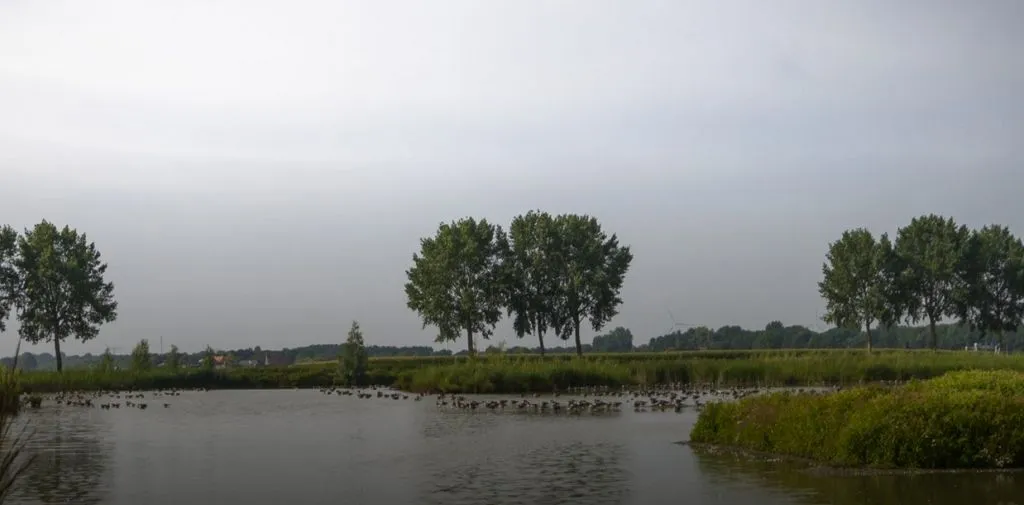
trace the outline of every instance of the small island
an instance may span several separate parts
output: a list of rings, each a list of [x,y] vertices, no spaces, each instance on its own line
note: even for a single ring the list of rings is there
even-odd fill
[[[691,433],[691,443],[807,459],[832,466],[886,469],[997,469],[1024,468],[1024,373],[1001,370],[952,372],[940,377],[897,386],[875,385],[855,387],[828,394],[812,392],[779,392],[746,398],[739,401],[710,404],[702,411]]]

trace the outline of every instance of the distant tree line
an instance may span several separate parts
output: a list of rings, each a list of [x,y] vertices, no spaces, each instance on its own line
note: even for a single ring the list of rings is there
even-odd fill
[[[801,325],[786,326],[779,321],[772,321],[762,329],[747,329],[732,325],[719,328],[697,327],[670,332],[650,339],[645,343],[634,342],[630,329],[618,327],[594,338],[593,343],[583,344],[583,352],[654,352],[700,350],[789,349],[840,349],[865,347],[867,339],[866,333],[857,329],[839,328],[817,331]],[[180,367],[203,366],[207,356],[214,354],[231,356],[236,363],[252,360],[261,361],[265,351],[258,347],[221,351],[206,350],[194,353],[179,352],[172,346],[171,353],[151,355],[152,366],[172,366],[175,359]],[[930,347],[929,327],[901,326],[873,330],[873,340],[876,347],[917,349]],[[957,323],[936,325],[938,349],[963,349],[976,343],[990,345],[996,342],[996,337]],[[346,354],[344,344],[318,344],[275,351],[284,355],[286,364],[316,361],[330,361]],[[132,369],[132,354],[116,355],[108,353],[99,354],[64,355],[66,368],[103,368],[105,359],[111,368]],[[428,346],[365,346],[367,357],[426,356],[452,356],[452,351],[434,349]],[[27,370],[55,370],[55,360],[51,353],[25,353],[19,357],[18,367]],[[492,345],[484,351],[512,354],[539,354],[539,346],[514,346],[501,349]],[[1006,348],[1010,350],[1024,349],[1024,331],[1004,333]],[[575,345],[559,347],[545,347],[547,354],[576,353]],[[9,367],[13,365],[13,357],[5,357],[0,363]],[[462,350],[453,355],[467,355],[468,351]]]
[[[833,328],[824,331],[816,331],[800,325],[784,326],[780,321],[773,321],[760,330],[745,329],[738,326],[726,326],[716,329],[697,327],[672,332],[652,339],[646,344],[637,346],[635,350],[653,352],[683,350],[801,349],[840,349],[862,347],[867,345],[867,334],[859,329]],[[931,347],[931,336],[929,327],[908,326],[903,325],[877,328],[872,334],[874,347],[919,349]],[[936,324],[937,347],[941,349],[963,349],[977,344],[992,345],[996,336],[971,329],[968,325],[954,324]],[[1004,334],[1006,349],[1024,349],[1024,332],[1009,332]]]
[[[529,335],[536,336],[541,354],[545,352],[544,336],[549,332],[563,341],[574,337],[577,355],[583,353],[580,328],[586,321],[597,332],[615,316],[622,301],[619,294],[633,256],[628,246],[620,245],[616,235],[608,236],[595,217],[573,214],[552,215],[538,210],[513,218],[508,234],[498,225],[470,217],[440,225],[434,236],[421,239],[419,252],[413,255],[413,265],[407,272],[408,282],[405,286],[408,307],[420,314],[424,327],[433,326],[438,329],[437,342],[455,341],[465,336],[469,355],[476,352],[476,337],[488,339],[503,316],[511,316],[515,334],[520,338]]]
[[[252,361],[262,363],[267,352],[279,355],[281,364],[292,364],[315,361],[324,361],[333,360],[343,353],[343,345],[335,344],[318,344],[278,350],[263,350],[260,346],[230,350],[215,350],[211,348],[192,353],[181,352],[173,345],[163,354],[150,352],[151,367],[205,367],[204,361],[211,355],[221,355],[229,357],[229,361],[237,364]],[[62,354],[62,361],[65,368],[88,368],[131,369],[136,362],[131,354],[115,354],[108,351],[99,354],[87,353],[80,355]],[[450,356],[454,354],[449,350],[436,350],[429,346],[385,346],[371,345],[365,347],[367,357],[434,356]],[[16,366],[25,370],[56,370],[56,360],[53,354],[46,352],[41,353],[21,352]],[[9,367],[14,366],[14,357],[0,358],[0,364]],[[141,354],[141,349],[136,354]]]
[[[825,320],[839,327],[863,331],[869,352],[874,343],[875,327],[890,328],[902,323],[927,323],[930,348],[940,347],[939,324],[946,320],[957,320],[963,327],[977,332],[984,338],[993,334],[1004,349],[1007,335],[1016,333],[1024,320],[1024,244],[1003,225],[990,225],[975,231],[957,224],[954,219],[932,214],[915,218],[905,227],[899,228],[895,241],[891,242],[886,234],[876,237],[866,228],[850,229],[829,246],[819,290],[826,303]]]

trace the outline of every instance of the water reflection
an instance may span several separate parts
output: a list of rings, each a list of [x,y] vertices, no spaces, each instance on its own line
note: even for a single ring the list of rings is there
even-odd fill
[[[419,419],[422,425],[421,434],[427,439],[443,439],[455,436],[464,436],[482,433],[494,428],[501,420],[497,414],[483,413],[477,414],[462,412],[447,412],[441,415],[431,412],[425,412],[421,410],[421,415]]]
[[[812,471],[801,465],[765,461],[733,454],[713,454],[696,450],[699,469],[713,480],[741,481],[773,491],[781,491],[802,503],[813,504],[852,505],[926,504],[937,505],[987,504],[998,505],[1024,505],[1024,473],[951,473],[868,475],[842,475]]]
[[[426,503],[449,504],[470,504],[491,503],[512,504],[557,504],[561,503],[614,504],[624,503],[628,493],[629,477],[622,464],[624,449],[620,444],[573,441],[566,443],[550,443],[542,447],[529,447],[522,450],[511,448],[482,459],[473,458],[444,465],[436,465],[430,475],[431,480],[422,496]]]
[[[986,474],[852,477],[821,476],[776,464],[695,453],[671,442],[685,437],[696,418],[695,412],[657,414],[625,412],[612,416],[581,416],[450,411],[436,408],[431,402],[373,401],[350,398],[331,398],[309,391],[237,391],[186,394],[172,399],[170,408],[139,410],[45,409],[27,414],[37,431],[30,445],[40,456],[11,501],[34,504],[75,503],[115,505],[206,503],[243,503],[250,505],[361,503],[464,505],[552,504],[623,505],[731,505],[742,502],[767,505],[860,504],[942,505],[985,504],[1024,505],[1024,475]]]
[[[105,496],[103,485],[110,450],[108,444],[104,443],[95,423],[81,417],[89,413],[71,413],[41,412],[25,416],[33,432],[27,450],[36,454],[36,459],[23,476],[12,496],[15,502],[30,501],[46,504],[66,504],[70,503],[87,505],[103,503]]]

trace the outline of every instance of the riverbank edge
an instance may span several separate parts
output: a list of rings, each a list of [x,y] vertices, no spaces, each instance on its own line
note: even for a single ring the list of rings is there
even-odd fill
[[[958,352],[893,351],[884,353],[824,352],[750,354],[746,353],[640,355],[594,355],[570,359],[555,359],[509,356],[489,356],[468,360],[451,358],[447,361],[437,359],[399,358],[370,359],[365,386],[389,387],[412,393],[500,394],[543,393],[580,388],[606,388],[711,385],[719,387],[823,387],[905,382],[916,379],[928,379],[959,370],[1024,370],[1024,356],[980,356],[976,353]],[[20,374],[24,392],[43,393],[66,391],[184,389],[277,389],[335,387],[342,384],[337,363],[326,362],[286,366],[208,370],[197,369],[101,372],[97,370],[71,369],[60,373],[49,371],[31,371]]]
[[[795,470],[815,475],[827,476],[871,476],[945,474],[973,474],[1008,473],[1006,474],[1024,473],[1024,467],[996,468],[905,468],[891,467],[845,466],[832,465],[808,458],[785,454],[763,452],[737,446],[687,441],[674,442],[675,444],[689,447],[696,453],[702,453],[712,455],[728,455],[752,461],[773,462],[782,461],[793,465]]]

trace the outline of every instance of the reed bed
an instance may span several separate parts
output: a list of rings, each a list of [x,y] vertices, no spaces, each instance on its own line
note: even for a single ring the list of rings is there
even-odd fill
[[[721,386],[800,386],[841,385],[931,378],[956,370],[1024,370],[1024,355],[1005,355],[944,351],[894,351],[880,352],[815,350],[811,351],[751,351],[595,354],[579,358],[504,354],[477,357],[379,358],[369,360],[368,380],[370,385],[395,387],[412,392],[542,392],[581,386],[648,386],[662,384],[709,384]],[[238,389],[329,387],[338,384],[338,366],[336,361],[284,367],[235,368],[223,370],[182,369],[177,371],[161,369],[140,373],[125,371],[66,370],[61,374],[54,372],[32,372],[23,374],[22,385],[25,391],[40,393],[66,391],[191,388]]]
[[[26,448],[31,432],[30,425],[18,419],[21,408],[21,396],[20,371],[0,368],[0,504],[9,502],[11,494],[16,484],[35,459],[34,454],[26,454]]]

